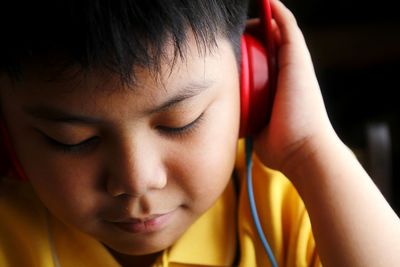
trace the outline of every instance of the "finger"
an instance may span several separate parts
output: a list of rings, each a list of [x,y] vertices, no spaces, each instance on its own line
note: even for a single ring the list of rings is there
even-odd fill
[[[254,36],[260,36],[264,34],[266,34],[260,26],[260,18],[253,18],[246,21],[246,32]],[[272,18],[271,25],[273,42],[278,46],[279,46],[281,42],[279,26],[278,28],[276,21]]]
[[[279,47],[281,44],[281,35],[280,30],[275,20],[273,18],[271,22],[272,30],[272,34],[274,43]]]
[[[279,61],[280,69],[290,64],[296,65],[299,69],[307,69],[313,71],[311,56],[307,47],[303,34],[298,26],[294,15],[283,3],[278,0],[271,0],[271,8],[272,14],[280,32],[280,44],[278,53],[279,55]]]
[[[281,1],[277,0],[271,0],[271,9],[273,16],[275,22],[280,30],[281,40],[282,43],[288,43],[297,42],[304,39],[302,34],[297,24],[296,18],[293,14]]]
[[[259,18],[250,18],[252,19],[248,19],[246,22],[246,28],[248,27],[252,28],[257,26],[258,24],[259,26],[260,20]]]

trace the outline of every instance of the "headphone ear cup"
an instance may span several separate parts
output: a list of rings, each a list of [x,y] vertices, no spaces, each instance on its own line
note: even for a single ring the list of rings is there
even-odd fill
[[[262,42],[253,36],[245,32],[242,37],[241,50],[242,51],[240,93],[241,109],[240,130],[239,137],[243,137],[252,136],[259,132],[267,123],[270,109],[269,104],[271,102],[268,98],[270,95],[270,85],[268,59],[267,51]]]
[[[0,175],[6,175],[21,181],[29,181],[22,167],[19,162],[12,146],[11,142],[4,120],[0,117]]]
[[[0,127],[0,175],[6,175],[9,170],[11,164],[10,163],[9,158],[7,155],[7,150],[3,136],[3,129],[2,125],[0,125],[1,129]],[[1,124],[1,121],[0,123]]]

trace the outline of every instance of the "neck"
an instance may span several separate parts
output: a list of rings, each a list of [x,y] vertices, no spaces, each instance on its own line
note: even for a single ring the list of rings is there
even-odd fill
[[[152,253],[154,254],[140,255],[129,255],[120,253],[115,251],[110,248],[107,248],[116,260],[122,266],[139,266],[148,267],[152,266],[155,262],[156,260],[162,252]]]

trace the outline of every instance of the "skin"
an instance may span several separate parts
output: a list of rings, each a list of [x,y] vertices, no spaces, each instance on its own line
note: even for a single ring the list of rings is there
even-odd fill
[[[22,82],[12,84],[3,76],[1,80],[1,93],[2,113],[12,138],[17,155],[36,192],[50,212],[65,223],[86,233],[104,243],[121,263],[127,262],[140,264],[151,263],[160,251],[173,244],[196,219],[214,204],[225,188],[232,174],[235,158],[239,126],[239,81],[235,56],[229,43],[222,39],[218,39],[218,48],[205,56],[198,53],[195,41],[191,38],[185,60],[178,60],[171,71],[169,62],[163,62],[160,75],[156,77],[148,70],[138,68],[136,72],[138,83],[130,87],[121,85],[117,77],[101,72],[92,73],[82,79],[79,75],[70,81],[50,79],[38,71],[30,70]],[[151,232],[128,233],[115,226],[115,222],[125,222],[133,218],[150,219],[153,215],[169,213],[168,219],[162,228]],[[68,150],[48,139],[49,137],[59,142],[71,145],[86,142]],[[177,129],[196,121],[191,128],[180,133]],[[178,95],[182,96],[172,104],[164,105]],[[87,118],[71,119],[72,115]],[[221,68],[221,61],[227,67]],[[60,110],[65,114],[58,114]]]
[[[400,262],[400,220],[351,151],[340,139],[335,132],[328,118],[309,52],[301,32],[292,13],[280,1],[272,0],[271,3],[275,21],[275,37],[279,50],[278,65],[280,66],[275,99],[269,126],[264,129],[255,140],[255,150],[265,165],[281,170],[293,183],[303,199],[310,216],[319,255],[324,266],[398,266]]]
[[[172,226],[164,231],[143,237],[113,240],[118,233],[103,223],[103,219],[118,215],[110,214],[109,210],[114,209],[136,216],[159,211],[153,208],[159,206],[167,209],[181,205],[173,224],[183,225],[184,229],[209,207],[222,191],[228,181],[232,167],[238,127],[238,112],[237,79],[236,66],[227,74],[218,64],[214,67],[199,68],[222,80],[229,76],[227,83],[213,90],[207,90],[211,96],[197,96],[195,102],[182,104],[182,108],[188,112],[196,110],[196,104],[205,102],[213,116],[205,118],[202,126],[198,127],[191,137],[179,141],[164,136],[154,129],[154,125],[163,125],[175,120],[166,120],[160,112],[152,116],[141,116],[143,110],[155,106],[178,86],[165,82],[167,90],[159,90],[158,84],[144,78],[144,85],[129,93],[117,90],[111,94],[93,89],[107,87],[107,83],[79,85],[86,88],[78,93],[67,86],[63,95],[34,79],[25,85],[36,94],[21,90],[7,91],[2,83],[1,95],[4,114],[14,140],[18,154],[29,175],[33,175],[33,183],[39,195],[53,213],[68,223],[99,238],[115,251],[136,255],[156,252],[172,243],[181,232]],[[397,266],[400,261],[400,221],[348,147],[337,136],[328,118],[313,67],[311,58],[302,34],[292,13],[279,1],[271,0],[278,55],[279,72],[276,95],[269,125],[255,138],[255,151],[264,164],[281,171],[290,178],[303,199],[309,213],[317,246],[318,253],[324,266]],[[100,117],[109,122],[98,125],[82,127],[72,134],[69,126],[57,131],[48,129],[61,138],[72,138],[71,143],[93,135],[103,137],[100,145],[91,151],[80,154],[66,155],[50,147],[34,129],[37,125],[22,112],[21,107],[24,102],[53,103],[80,113]],[[179,75],[173,73],[168,82],[179,81],[192,74],[182,64],[180,68],[183,72]],[[235,66],[232,51],[230,57],[225,58],[224,53],[217,50],[224,67]],[[201,72],[196,77],[209,77]],[[44,86],[39,89],[29,85]],[[40,148],[41,158],[36,156]],[[59,169],[66,170],[60,174]],[[42,100],[43,92],[47,93]]]

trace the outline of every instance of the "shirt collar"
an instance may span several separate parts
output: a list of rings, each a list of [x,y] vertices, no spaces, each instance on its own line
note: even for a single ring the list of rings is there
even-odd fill
[[[232,266],[235,257],[237,240],[236,235],[236,200],[233,184],[230,182],[224,192],[214,205],[196,221],[170,249],[165,250],[162,256],[164,262],[172,263],[187,264],[205,266]]]

